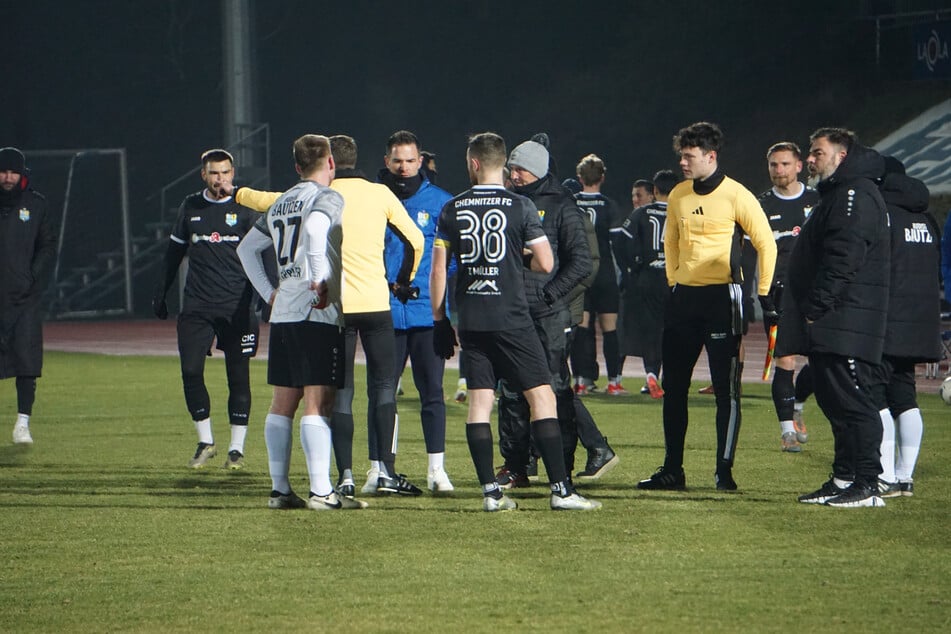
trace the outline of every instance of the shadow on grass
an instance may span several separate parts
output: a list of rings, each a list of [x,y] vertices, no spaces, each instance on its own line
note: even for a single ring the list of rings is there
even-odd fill
[[[0,468],[7,467],[15,467],[24,466],[26,457],[32,452],[32,445],[7,445],[5,446],[0,446]]]

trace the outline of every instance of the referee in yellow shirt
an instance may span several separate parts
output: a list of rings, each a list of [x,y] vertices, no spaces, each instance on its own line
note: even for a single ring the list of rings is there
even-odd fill
[[[638,482],[639,489],[677,490],[686,488],[683,466],[684,445],[688,421],[687,401],[692,373],[702,347],[706,347],[716,402],[717,457],[715,477],[718,490],[734,490],[738,487],[731,474],[741,420],[740,399],[741,370],[739,352],[742,330],[742,302],[740,257],[743,234],[747,234],[757,252],[760,275],[758,293],[764,313],[776,312],[768,295],[774,272],[776,246],[770,226],[754,194],[720,171],[717,160],[724,136],[717,125],[700,121],[678,131],[672,142],[685,178],[670,192],[664,245],[667,277],[671,290],[663,337],[664,397],[663,416],[666,454],[663,466],[649,478]]]

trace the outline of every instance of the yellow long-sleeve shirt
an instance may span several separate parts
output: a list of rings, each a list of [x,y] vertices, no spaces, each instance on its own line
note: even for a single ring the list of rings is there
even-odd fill
[[[410,279],[414,278],[420,262],[424,245],[424,237],[399,200],[385,185],[373,183],[358,177],[336,178],[330,185],[344,197],[342,217],[343,236],[342,247],[342,304],[344,313],[390,312],[389,288],[386,278],[383,253],[387,223],[407,239],[413,248],[414,258]],[[236,192],[236,203],[265,213],[281,193],[259,191],[243,187]]]
[[[737,224],[748,235],[757,252],[760,274],[758,288],[758,295],[768,294],[773,278],[777,248],[767,218],[755,196],[739,183],[725,176],[723,180],[711,193],[703,195],[695,193],[691,179],[680,183],[669,194],[664,244],[668,285],[702,286],[734,282],[734,266],[739,267],[739,254],[733,251],[739,247],[735,238]]]

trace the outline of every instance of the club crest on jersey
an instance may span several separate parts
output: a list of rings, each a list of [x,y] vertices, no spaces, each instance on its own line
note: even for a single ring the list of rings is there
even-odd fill
[[[225,213],[225,222],[227,225],[232,227],[236,225],[238,220],[237,218],[237,214],[233,213]]]
[[[419,211],[416,216],[416,220],[417,224],[421,227],[425,227],[429,225],[431,217],[428,211]]]
[[[543,223],[545,216],[545,210],[543,209],[538,209],[538,214],[539,218]]]
[[[23,222],[29,222],[31,214],[29,209],[25,208],[21,208],[19,211],[19,220]]]
[[[813,205],[808,205],[810,206],[804,206],[803,209],[803,213],[805,218],[808,218],[811,213],[813,209]]]

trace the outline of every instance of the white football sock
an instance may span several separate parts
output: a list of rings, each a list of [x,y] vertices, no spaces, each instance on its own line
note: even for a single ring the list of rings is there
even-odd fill
[[[229,451],[236,450],[243,454],[244,454],[244,446],[248,428],[248,425],[239,425],[231,424],[231,442],[229,447]]]
[[[16,423],[17,425],[21,425],[28,426],[30,419],[30,415],[25,414],[21,413],[18,413]]]
[[[371,460],[370,463],[370,470],[373,471],[377,471],[377,472],[381,471],[381,462],[377,460]]]
[[[214,444],[211,422],[211,418],[205,418],[205,419],[194,422],[198,436],[199,443]]]
[[[431,472],[437,469],[444,470],[444,452],[437,453],[428,453],[428,470]]]
[[[896,423],[896,442],[898,449],[895,470],[897,478],[902,481],[912,481],[913,475],[917,460],[923,435],[923,421],[920,408],[913,408],[899,414]]]
[[[838,488],[843,489],[847,488],[852,485],[852,481],[848,481],[841,479],[837,477],[833,477],[833,482]]]
[[[265,418],[264,432],[268,458],[269,471],[272,481],[272,488],[284,494],[291,493],[291,488],[289,482],[289,472],[292,442],[292,432],[293,422],[292,418],[270,413]]]
[[[896,481],[895,472],[895,424],[890,411],[886,408],[879,411],[883,429],[881,446],[880,448],[882,472],[879,478],[886,482],[893,483]]]
[[[330,479],[330,469],[332,445],[329,418],[317,415],[306,415],[301,418],[300,429],[300,437],[304,452],[310,479],[310,491],[315,494],[323,496],[328,495],[334,491]]]
[[[790,420],[780,421],[781,429],[781,434],[791,433],[795,433],[794,421]]]

